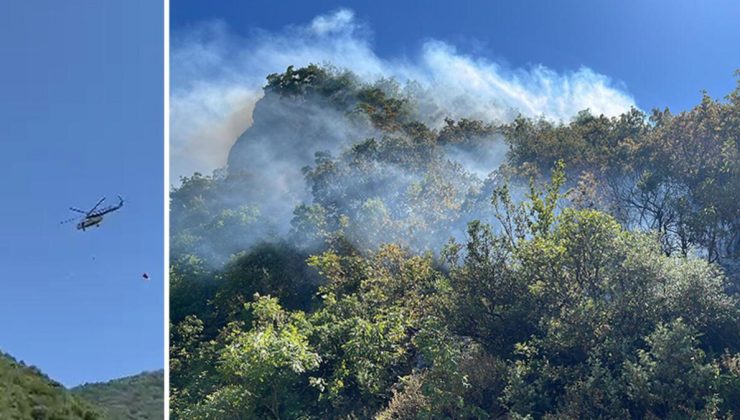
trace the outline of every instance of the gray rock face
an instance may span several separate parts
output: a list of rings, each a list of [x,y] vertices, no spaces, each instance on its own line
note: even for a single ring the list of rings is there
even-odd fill
[[[263,214],[269,214],[283,220],[289,219],[295,205],[310,198],[305,184],[302,168],[313,164],[317,152],[340,153],[343,147],[373,135],[373,129],[364,116],[341,110],[322,97],[284,97],[269,93],[256,104],[253,115],[253,125],[244,132],[233,145],[228,158],[228,174],[248,174],[252,186],[249,199],[260,204]]]

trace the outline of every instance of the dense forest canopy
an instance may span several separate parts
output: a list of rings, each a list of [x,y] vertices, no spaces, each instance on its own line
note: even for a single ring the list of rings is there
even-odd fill
[[[209,176],[194,174],[171,191],[171,405],[173,418],[325,418],[658,417],[723,417],[740,412],[740,105],[740,86],[721,101],[704,96],[694,109],[674,115],[668,109],[647,114],[635,108],[612,119],[583,111],[569,121],[519,117],[509,121],[454,120],[425,103],[423,89],[386,79],[367,84],[349,72],[314,65],[267,76],[265,95],[255,106],[252,125],[233,145],[227,167]]]

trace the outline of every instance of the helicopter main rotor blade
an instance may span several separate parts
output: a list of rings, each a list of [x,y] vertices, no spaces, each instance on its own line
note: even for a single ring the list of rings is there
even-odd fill
[[[89,215],[92,214],[97,208],[105,199],[105,197],[104,197],[100,199],[96,204],[90,211],[85,214]]]
[[[73,207],[70,207],[69,209],[76,212],[84,214],[87,214],[87,212]]]
[[[72,222],[78,220],[78,218],[71,218],[60,222],[60,224],[64,224]]]

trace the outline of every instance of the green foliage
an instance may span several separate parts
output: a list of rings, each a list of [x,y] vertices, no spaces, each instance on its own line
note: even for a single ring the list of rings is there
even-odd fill
[[[440,130],[437,142],[441,145],[456,145],[466,149],[471,149],[475,150],[486,146],[487,140],[500,132],[499,128],[489,124],[487,125],[480,121],[462,118],[459,122],[449,118],[445,118],[445,126]]]
[[[71,389],[72,394],[84,400],[95,404],[103,413],[105,418],[125,420],[155,420],[164,418],[164,371],[146,372],[133,376],[114,380],[104,383],[86,384]]]
[[[430,295],[438,287],[442,287],[440,275],[431,267],[430,257],[411,257],[397,246],[385,246],[371,257],[341,256],[330,252],[311,258],[309,263],[317,268],[328,281],[320,291],[324,305],[312,315],[312,322],[315,326],[314,341],[323,361],[313,381],[320,391],[321,410],[339,415],[366,417],[379,410],[390,395],[390,388],[401,374],[408,370],[414,354],[412,339],[426,313],[431,311]]]
[[[333,101],[341,104],[346,102],[350,94],[358,88],[359,83],[355,75],[347,71],[341,72],[331,68],[311,64],[306,67],[295,70],[293,66],[289,66],[284,73],[268,75],[265,91],[269,93],[275,93],[282,96],[306,96],[315,95],[329,98]]]
[[[205,323],[194,315],[188,315],[183,321],[170,327],[170,407],[172,416],[177,416],[188,410],[202,400],[204,396],[213,393],[216,389],[218,383],[216,367],[217,351],[219,345],[216,341],[207,339],[203,333]]]
[[[37,368],[27,366],[6,354],[0,353],[0,418],[7,419],[26,419],[43,420],[47,419],[70,420],[91,420],[104,418],[98,410],[40,372]],[[163,387],[159,387],[162,393]]]
[[[306,255],[294,249],[286,242],[256,244],[250,251],[236,255],[232,259],[223,269],[217,278],[218,289],[210,302],[216,313],[225,318],[224,322],[243,319],[239,316],[244,310],[244,305],[251,300],[255,293],[272,295],[281,301],[282,305],[290,309],[310,309],[312,295],[317,291],[318,280],[315,274],[305,264]]]
[[[720,399],[717,390],[719,369],[716,363],[706,363],[704,351],[697,349],[696,333],[682,322],[680,317],[668,325],[660,324],[646,339],[649,349],[638,349],[636,361],[626,361],[624,368],[624,378],[629,399],[634,405],[633,414],[640,417],[674,418],[678,417],[693,418],[711,418],[717,414]]]
[[[737,116],[740,112],[739,87],[722,102],[713,100],[705,94],[700,104],[689,111],[676,115],[663,111],[654,110],[650,118],[635,109],[616,118],[596,117],[584,112],[568,124],[557,124],[544,120],[518,119],[502,128],[510,145],[509,160],[518,173],[527,175],[547,173],[560,160],[564,160],[575,179],[587,174],[595,185],[601,208],[614,214],[627,226],[657,230],[661,235],[662,248],[666,254],[679,253],[686,255],[696,248],[710,261],[718,261],[735,253],[740,216],[737,205],[740,188],[740,128]]]
[[[263,232],[269,229],[256,206],[240,200],[225,199],[226,196],[240,196],[248,187],[248,176],[233,176],[227,177],[217,174],[207,177],[197,173],[190,177],[182,178],[180,187],[171,191],[170,202],[170,223],[173,233],[170,243],[172,254],[182,258],[194,257],[212,264],[220,264],[226,261],[230,255],[240,251],[245,238],[254,236],[256,232]]]
[[[337,158],[317,153],[315,165],[304,172],[312,190],[314,205],[298,207],[292,222],[297,239],[330,243],[342,238],[362,249],[375,249],[383,243],[398,243],[420,250],[427,249],[430,243],[440,243],[447,239],[452,226],[459,224],[472,198],[470,193],[479,187],[474,178],[460,167],[445,159],[433,145],[420,145],[417,140],[402,136],[388,136],[379,140],[369,139],[356,145]]]
[[[257,295],[254,302],[246,305],[252,316],[251,329],[245,330],[237,322],[228,326],[223,336],[224,346],[218,350],[217,357],[219,361],[217,371],[222,378],[205,400],[196,406],[183,409],[181,415],[188,418],[281,418],[294,412],[297,401],[291,391],[298,386],[302,373],[316,368],[320,360],[319,356],[311,350],[307,337],[307,329],[311,327],[301,312],[288,313],[281,308],[276,299]]]
[[[372,123],[379,128],[387,130],[392,130],[401,128],[402,124],[408,121],[409,111],[406,100],[387,95],[381,88],[375,87],[367,87],[359,91],[357,95],[359,102],[357,109],[368,115]]]
[[[415,257],[397,246],[384,246],[370,255],[323,253],[307,260],[327,282],[319,290],[322,302],[309,316],[297,311],[284,311],[273,298],[261,298],[248,306],[247,324],[233,324],[221,330],[222,347],[211,356],[218,360],[214,390],[194,407],[182,411],[183,416],[231,415],[280,416],[288,413],[321,416],[394,418],[411,412],[416,416],[488,417],[494,415],[604,417],[616,416],[719,415],[733,409],[723,401],[735,394],[733,370],[721,375],[720,361],[725,348],[737,350],[738,300],[724,293],[722,273],[703,260],[664,256],[654,236],[624,230],[614,218],[595,209],[564,209],[551,217],[548,230],[533,222],[551,209],[544,203],[539,211],[524,214],[527,235],[514,241],[478,222],[471,223],[466,244],[451,243],[447,252],[449,269],[440,272],[431,256]],[[555,199],[558,176],[545,190],[541,204]],[[289,390],[293,398],[286,400],[275,389]],[[538,208],[530,201],[523,208]]]

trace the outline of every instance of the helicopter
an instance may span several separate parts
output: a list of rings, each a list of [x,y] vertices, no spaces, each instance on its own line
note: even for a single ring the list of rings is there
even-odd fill
[[[124,201],[122,197],[118,196],[120,204],[107,206],[102,208],[98,208],[105,199],[105,197],[101,198],[92,209],[87,212],[73,207],[68,208],[71,210],[80,213],[84,215],[77,224],[76,229],[84,231],[88,228],[95,226],[99,227],[104,215],[120,209],[123,205]],[[77,218],[71,218],[60,223],[70,222],[79,219]]]

